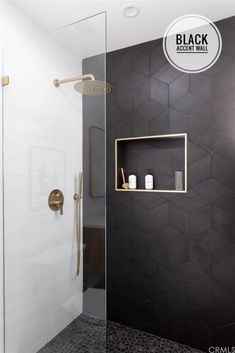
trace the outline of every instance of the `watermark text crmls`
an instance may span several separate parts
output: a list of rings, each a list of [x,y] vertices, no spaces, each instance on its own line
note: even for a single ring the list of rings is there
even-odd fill
[[[235,346],[230,347],[214,346],[210,346],[208,352],[211,353],[235,353]]]

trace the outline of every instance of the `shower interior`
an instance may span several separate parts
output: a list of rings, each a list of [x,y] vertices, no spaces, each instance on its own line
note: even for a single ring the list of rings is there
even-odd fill
[[[0,330],[0,351],[6,353],[102,353],[135,352],[170,353],[195,353],[199,351],[153,335],[106,320],[106,281],[105,272],[106,212],[105,208],[106,94],[110,94],[110,105],[112,109],[112,84],[116,84],[115,78],[106,84],[106,51],[105,14],[100,14],[47,34],[31,22],[27,24],[30,37],[35,33],[35,39],[19,38],[17,29],[27,22],[27,18],[17,11],[8,20],[12,39],[1,57],[2,75],[9,75],[10,80],[1,88],[2,110],[1,128],[3,141],[2,166],[0,189],[3,185],[3,211],[4,234],[2,234],[3,256],[4,287],[1,308],[3,312]],[[63,194],[63,206],[61,199],[57,200],[58,211],[48,208],[48,197],[53,190],[61,190]],[[79,201],[81,193],[78,186],[78,177],[83,171],[82,205]],[[114,264],[113,272],[117,280],[121,277],[118,261]],[[115,125],[120,117],[120,108],[113,111]],[[118,98],[128,105],[124,89]],[[76,82],[73,90],[65,83]],[[107,141],[108,146],[112,153],[112,145]],[[55,77],[65,77],[61,81]],[[111,172],[108,178],[114,178]],[[121,128],[126,128],[125,121]]]

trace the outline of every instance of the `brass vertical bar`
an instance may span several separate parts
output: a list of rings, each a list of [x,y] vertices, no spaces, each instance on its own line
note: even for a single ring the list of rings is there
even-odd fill
[[[115,143],[115,190],[119,189],[118,188],[118,179],[117,181],[118,176],[118,172],[117,167],[118,169],[117,164],[117,152],[118,154],[117,148],[117,144],[118,142],[116,138]]]
[[[77,177],[77,192],[78,193],[74,194],[74,199],[76,202],[76,231],[77,251],[77,276],[79,276],[80,272],[80,268],[81,250],[80,251],[81,244],[81,208],[82,190],[83,174],[84,173],[80,172]]]
[[[187,187],[188,181],[187,182],[188,175],[187,171],[188,165],[187,167],[188,161],[188,147],[187,134],[185,134],[185,192],[187,192],[188,185]]]

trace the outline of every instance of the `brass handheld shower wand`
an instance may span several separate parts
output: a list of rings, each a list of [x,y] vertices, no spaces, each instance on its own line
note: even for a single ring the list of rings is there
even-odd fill
[[[81,250],[80,251],[81,243],[81,207],[82,191],[83,185],[82,187],[83,179],[83,174],[84,173],[80,172],[77,177],[77,193],[75,193],[73,197],[75,202],[76,202],[76,232],[77,252],[77,276],[79,276],[80,272],[80,268]]]

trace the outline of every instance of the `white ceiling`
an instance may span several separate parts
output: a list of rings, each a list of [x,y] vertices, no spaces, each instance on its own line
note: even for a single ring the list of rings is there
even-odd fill
[[[152,1],[148,0],[142,1],[122,1],[108,0],[104,1],[76,0],[39,0],[41,1],[27,0],[23,1],[19,0],[8,0],[45,30],[52,30],[69,24],[76,21],[103,11],[107,11],[107,45],[108,51],[114,50],[147,41],[162,37],[165,30],[171,21],[179,16],[190,13],[196,13],[207,17],[214,21],[235,15],[235,0],[231,1],[222,0],[218,1],[212,0],[189,0],[185,1],[175,0],[166,0],[162,1],[158,0]],[[134,18],[127,18],[122,15],[122,7],[128,3],[135,3],[140,9],[139,15]]]

